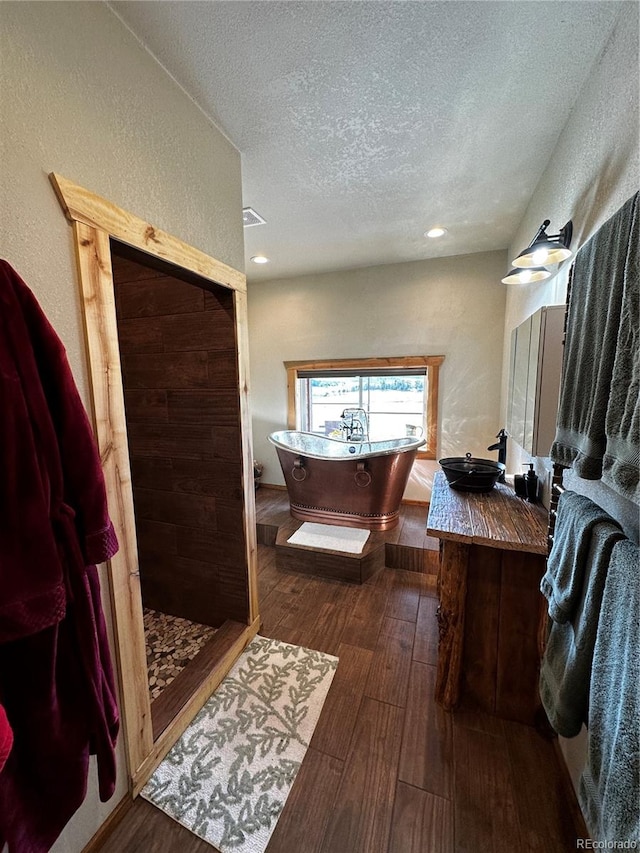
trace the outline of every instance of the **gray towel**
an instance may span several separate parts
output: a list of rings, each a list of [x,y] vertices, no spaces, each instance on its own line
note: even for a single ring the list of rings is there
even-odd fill
[[[636,205],[627,261],[617,349],[613,371],[611,390],[606,419],[606,449],[603,462],[603,481],[615,491],[640,505],[640,358],[640,318],[639,295],[640,287],[638,213]]]
[[[582,592],[586,562],[589,551],[592,530],[598,523],[609,523],[618,526],[608,514],[588,498],[568,490],[559,497],[553,545],[547,561],[547,570],[540,583],[540,590],[547,600],[549,615],[554,622],[565,623],[571,619],[576,609]]]
[[[593,660],[588,723],[587,763],[580,780],[579,799],[589,831],[595,841],[640,842],[640,550],[627,539],[614,545],[604,590]]]
[[[574,469],[579,476],[589,480],[601,478],[606,447],[605,425],[617,349],[623,298],[627,274],[633,274],[633,270],[627,267],[630,243],[634,240],[638,193],[617,211],[578,252],[573,267],[568,327],[563,362],[562,381],[555,439],[550,454],[553,461]],[[623,370],[626,366],[624,357],[619,365]],[[624,392],[629,381],[622,378]],[[612,418],[616,416],[612,408]]]
[[[540,696],[550,723],[556,732],[565,737],[575,737],[587,721],[591,668],[604,587],[611,554],[615,543],[625,538],[619,526],[609,523],[595,525],[591,534],[589,552],[585,561],[584,582],[573,617],[566,623],[553,622],[540,669]]]

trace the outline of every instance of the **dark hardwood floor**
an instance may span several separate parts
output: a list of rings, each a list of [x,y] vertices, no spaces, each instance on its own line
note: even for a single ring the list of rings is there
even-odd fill
[[[261,634],[338,655],[338,669],[309,749],[268,848],[268,853],[509,853],[561,853],[576,849],[570,806],[564,792],[564,781],[552,743],[532,728],[463,708],[449,715],[434,703],[437,640],[435,575],[386,568],[362,585],[285,573],[276,568],[274,547],[259,545]],[[213,849],[139,797],[101,849],[105,853],[210,853]]]

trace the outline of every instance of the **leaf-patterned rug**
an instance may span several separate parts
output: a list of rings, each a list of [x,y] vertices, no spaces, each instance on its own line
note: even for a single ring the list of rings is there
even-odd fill
[[[278,641],[256,636],[240,656],[231,670],[156,770],[140,794],[184,826],[225,853],[261,853],[265,850],[307,749],[338,663],[337,657]]]

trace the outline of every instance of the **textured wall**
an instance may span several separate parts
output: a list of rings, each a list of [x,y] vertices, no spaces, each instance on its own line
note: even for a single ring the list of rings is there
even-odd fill
[[[248,296],[254,454],[265,466],[263,482],[284,483],[274,448],[267,442],[268,433],[286,427],[287,411],[286,373],[282,361],[291,360],[419,355],[446,355],[440,374],[440,426],[437,457],[467,453],[484,454],[500,428],[499,407],[505,291],[500,281],[505,260],[503,251],[375,267],[252,284]],[[436,462],[417,461],[404,498],[429,501],[433,471],[439,468]]]
[[[0,9],[2,43],[0,64],[3,120],[0,213],[3,224],[2,255],[19,271],[35,293],[68,348],[73,369],[84,380],[81,330],[70,230],[46,176],[53,170],[239,269],[243,269],[243,236],[241,228],[241,184],[239,155],[103,3],[90,2],[54,3],[3,3]]]
[[[104,4],[92,2],[54,3],[0,3],[0,109],[2,113],[0,208],[2,231],[0,252],[27,281],[65,344],[78,385],[87,402],[87,373],[71,231],[47,177],[50,171],[57,172],[237,268],[243,269],[240,156]],[[126,790],[125,772],[121,772],[117,792],[108,804],[98,803],[96,778],[92,768],[87,799],[56,844],[55,853],[78,853]],[[119,749],[119,766],[124,769],[123,747]]]
[[[638,126],[639,122],[638,7],[636,3],[627,3],[614,31],[577,100],[570,117],[509,249],[510,259],[529,243],[543,219],[551,219],[550,232],[555,233],[571,218],[574,225],[572,249],[576,251],[638,188],[640,179]],[[565,303],[567,267],[566,263],[557,276],[540,285],[508,285],[505,329],[502,407],[506,412],[508,357],[511,330],[542,305]]]

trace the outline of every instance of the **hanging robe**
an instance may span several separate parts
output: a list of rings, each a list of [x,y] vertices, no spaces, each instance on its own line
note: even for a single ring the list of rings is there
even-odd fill
[[[115,747],[119,724],[115,685],[96,565],[110,558],[119,546],[108,514],[105,485],[96,444],[61,342],[25,283],[5,260],[0,260],[0,699],[14,740],[0,775],[0,850],[5,841],[11,853],[46,853],[86,796],[89,755],[96,754],[100,797],[104,802],[114,793],[116,772]]]

